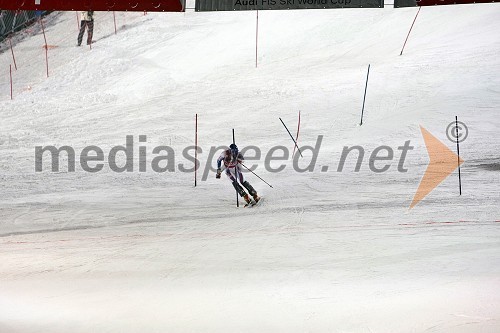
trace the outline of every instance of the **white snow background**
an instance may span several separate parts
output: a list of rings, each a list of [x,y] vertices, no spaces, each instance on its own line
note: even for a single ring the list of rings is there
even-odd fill
[[[399,53],[417,8],[259,11],[259,67],[255,68],[256,12],[117,13],[118,32],[115,36],[112,13],[96,12],[94,47],[76,47],[77,21],[74,13],[53,12],[45,20],[49,51],[50,77],[45,77],[44,39],[37,25],[13,39],[18,70],[13,73],[15,99],[11,102],[8,70],[13,58],[6,42],[1,45],[0,68],[0,332],[500,332],[500,115],[500,4],[423,7],[402,57]],[[283,145],[292,150],[293,144],[278,118],[282,118],[295,135],[299,109],[302,117],[299,145],[314,145],[319,134],[324,136],[315,172],[296,173],[289,159],[283,172],[273,173],[265,169],[262,156],[256,172],[275,187],[271,188],[249,173],[244,175],[266,200],[254,209],[235,208],[235,193],[228,179],[217,180],[213,172],[194,189],[193,173],[138,171],[138,135],[147,135],[148,164],[155,146],[168,145],[176,151],[176,162],[192,166],[182,155],[183,148],[194,144],[194,115],[199,114],[200,161],[205,167],[210,147],[230,144],[234,127],[239,148],[256,144],[265,155],[273,146]],[[43,172],[35,172],[35,146],[73,146],[78,155],[85,146],[98,145],[107,154],[113,146],[125,144],[126,134],[135,136],[134,173],[113,173],[106,163],[101,173],[85,173],[77,163],[75,172],[50,172],[48,161]],[[463,194],[459,197],[456,171],[412,210],[408,209],[429,161],[419,126],[423,126],[452,150],[457,148],[446,138],[446,127],[457,117],[469,127],[469,137],[461,145]],[[394,162],[386,173],[372,173],[368,166],[368,155],[381,144],[395,149]],[[360,172],[353,172],[355,153],[350,157],[343,172],[336,171],[343,146],[363,146],[367,152]],[[405,161],[406,173],[397,172],[398,148],[409,139],[414,147]],[[371,67],[363,127],[359,121],[368,63]],[[311,160],[311,152],[304,152],[303,165]]]

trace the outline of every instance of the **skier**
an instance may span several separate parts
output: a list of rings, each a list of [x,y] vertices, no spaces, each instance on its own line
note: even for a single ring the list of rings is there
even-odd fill
[[[248,182],[244,180],[240,165],[244,159],[241,153],[240,154],[237,147],[234,143],[229,146],[231,148],[224,151],[220,156],[217,161],[217,171],[216,178],[220,180],[222,171],[221,166],[223,160],[226,174],[231,181],[234,187],[238,193],[246,202],[246,206],[257,203],[260,199],[260,198],[255,190]],[[245,187],[253,198],[255,202],[253,204],[249,196],[242,187],[241,184]]]

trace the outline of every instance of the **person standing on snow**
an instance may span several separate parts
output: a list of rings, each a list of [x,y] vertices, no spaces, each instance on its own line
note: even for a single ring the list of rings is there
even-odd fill
[[[240,165],[244,159],[241,153],[240,154],[237,147],[234,143],[230,145],[230,149],[224,151],[220,156],[217,161],[217,171],[216,178],[220,180],[222,171],[221,167],[222,161],[224,163],[226,174],[231,181],[234,187],[240,196],[246,201],[247,205],[252,203],[252,202],[249,196],[242,187],[241,184],[246,188],[251,196],[252,196],[256,204],[260,199],[260,198],[255,190],[248,182],[244,180]]]
[[[94,24],[94,17],[93,19],[94,12],[92,11],[82,11],[81,14],[81,24],[80,31],[78,37],[78,41],[77,46],[81,46],[82,41],[85,30],[87,27],[87,45],[91,45],[92,41]]]

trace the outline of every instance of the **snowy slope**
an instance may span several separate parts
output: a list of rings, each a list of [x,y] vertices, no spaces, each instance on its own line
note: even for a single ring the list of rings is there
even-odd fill
[[[19,70],[14,72],[14,101],[10,101],[8,75],[0,77],[0,165],[2,184],[0,202],[0,332],[185,332],[256,331],[367,332],[496,332],[500,329],[499,228],[499,161],[500,58],[500,6],[496,4],[423,8],[402,57],[398,54],[417,9],[390,9],[259,12],[259,67],[255,68],[255,12],[117,14],[118,34],[114,34],[112,13],[97,13],[93,50],[74,47],[77,30],[75,13],[54,13],[47,18],[50,77],[45,79],[44,41],[37,26],[13,42]],[[213,172],[194,189],[192,172],[138,172],[138,136],[147,134],[148,164],[155,146],[168,145],[174,149],[177,163],[191,164],[182,157],[182,149],[194,144],[194,114],[199,113],[199,143],[202,148],[200,176],[213,161],[208,155],[211,146],[229,145],[234,127],[238,146],[257,145],[264,155],[275,145],[293,146],[278,116],[295,132],[299,109],[302,117],[300,144],[314,145],[319,134],[324,136],[315,172],[294,172],[290,159],[281,173],[266,171],[262,157],[256,172],[273,185],[273,190],[248,173],[246,177],[266,199],[257,209],[236,209],[233,189],[226,179],[216,180]],[[78,154],[85,146],[98,145],[107,154],[113,146],[125,144],[126,134],[135,136],[135,172],[114,174],[107,163],[100,173],[85,173],[77,163],[76,172],[51,173],[47,162],[43,173],[35,173],[34,146],[71,145]],[[412,210],[408,209],[429,161],[419,126],[423,126],[454,151],[444,132],[455,116],[468,125],[470,136],[461,146],[463,195],[459,197],[455,172]],[[368,167],[368,155],[381,144],[395,150],[395,161],[386,173],[372,173]],[[361,145],[367,151],[360,172],[353,172],[354,160],[349,158],[343,172],[336,172],[342,147]],[[408,139],[414,147],[406,160],[407,173],[397,172],[398,148]],[[363,126],[358,125],[368,63],[371,69]],[[13,58],[4,44],[0,56],[0,69],[7,70]],[[311,160],[310,152],[305,152],[302,166]]]

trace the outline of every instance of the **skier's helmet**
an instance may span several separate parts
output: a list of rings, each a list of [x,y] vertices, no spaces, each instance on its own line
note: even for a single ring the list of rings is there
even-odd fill
[[[232,156],[237,156],[238,154],[238,149],[237,147],[234,143],[229,146],[231,151]]]

